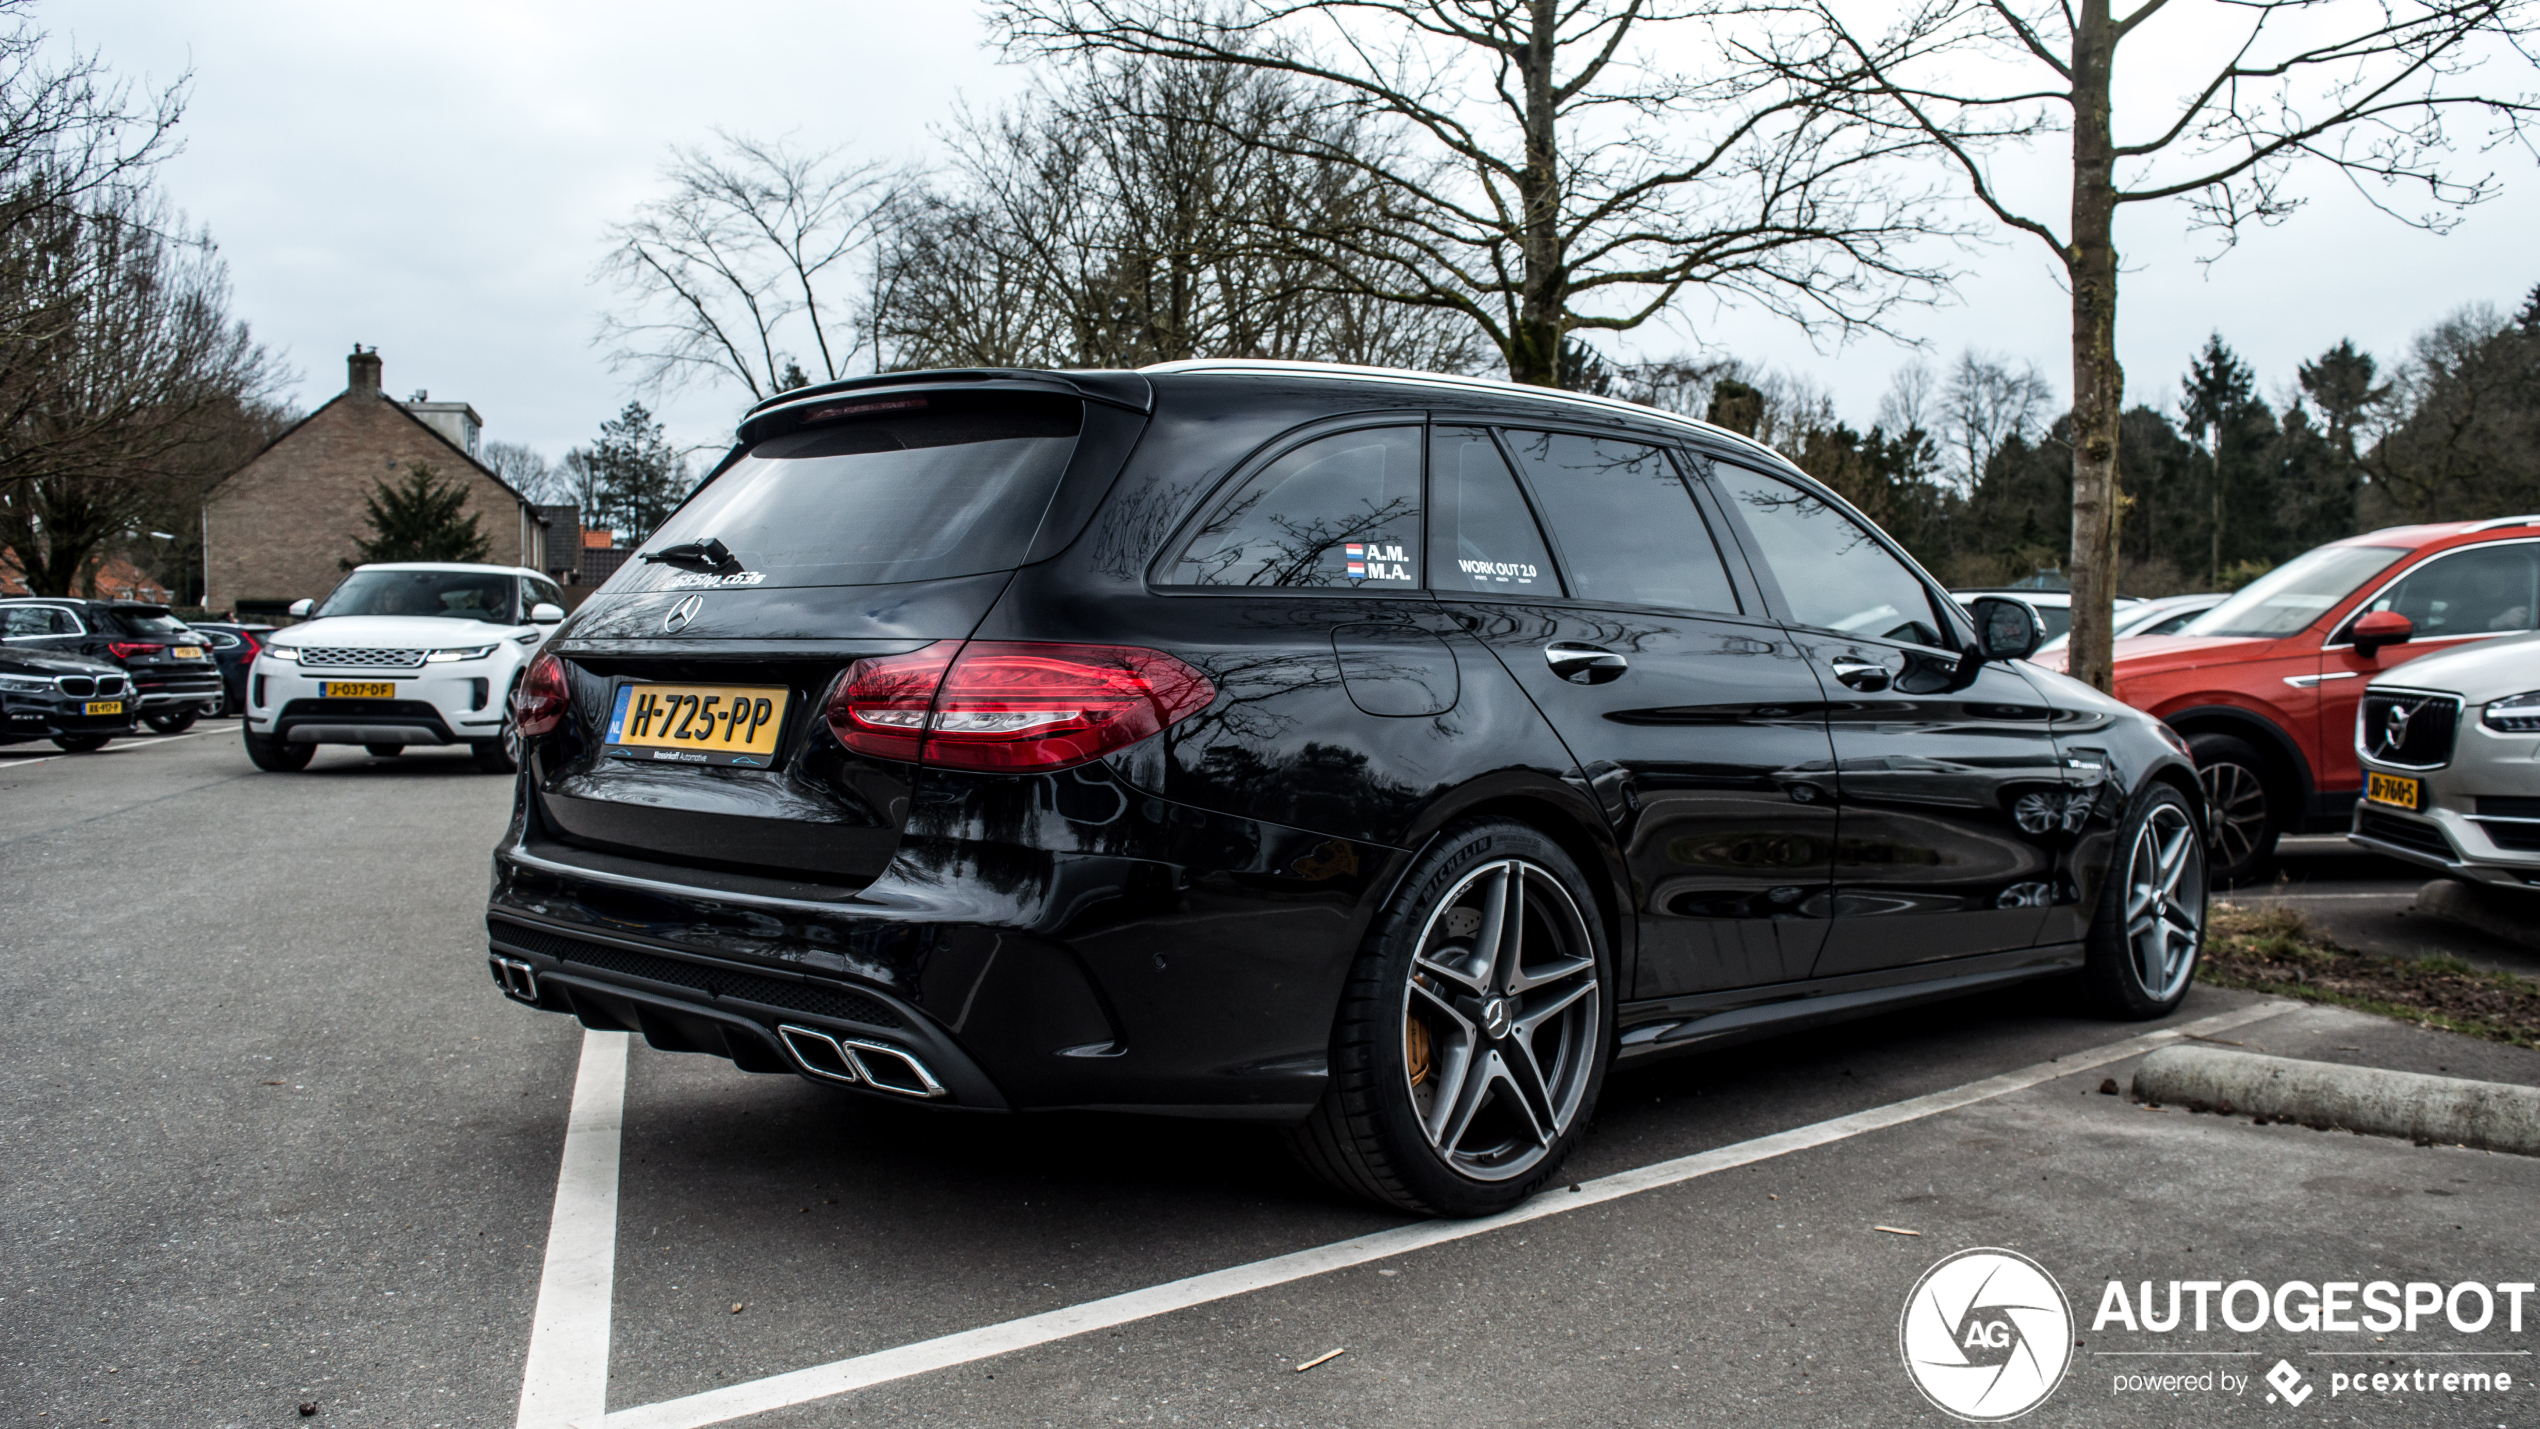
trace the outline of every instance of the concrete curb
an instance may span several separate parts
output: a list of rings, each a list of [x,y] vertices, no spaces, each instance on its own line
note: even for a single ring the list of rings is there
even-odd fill
[[[2442,920],[2527,949],[2540,949],[2540,892],[2494,890],[2449,878],[2433,880],[2421,887],[2416,896],[2416,907]]]
[[[2275,1057],[2199,1046],[2173,1045],[2155,1050],[2139,1065],[2131,1084],[2135,1100],[2307,1125],[2408,1138],[2420,1144],[2459,1145],[2540,1157],[2540,1088]]]

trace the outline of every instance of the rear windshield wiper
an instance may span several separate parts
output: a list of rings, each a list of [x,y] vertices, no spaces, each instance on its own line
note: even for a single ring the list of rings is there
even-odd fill
[[[717,538],[677,544],[655,552],[642,553],[640,560],[646,563],[665,563],[708,574],[724,574],[741,569],[741,564],[731,551]]]

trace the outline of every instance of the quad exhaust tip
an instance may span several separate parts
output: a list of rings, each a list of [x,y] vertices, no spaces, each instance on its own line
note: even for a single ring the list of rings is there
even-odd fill
[[[508,997],[527,1004],[539,1005],[540,995],[534,969],[526,961],[489,953],[489,965],[494,979]]]
[[[775,1030],[802,1070],[819,1079],[855,1085],[920,1099],[940,1099],[950,1095],[921,1060],[900,1047],[836,1035],[787,1023]]]

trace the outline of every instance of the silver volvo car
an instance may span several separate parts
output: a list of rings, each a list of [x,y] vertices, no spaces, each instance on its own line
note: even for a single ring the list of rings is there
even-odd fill
[[[2356,805],[2350,839],[2360,846],[2475,881],[2516,886],[2540,884],[2540,634],[2487,640],[2412,661],[2372,681],[2358,707],[2355,738],[2366,779],[2365,797]]]

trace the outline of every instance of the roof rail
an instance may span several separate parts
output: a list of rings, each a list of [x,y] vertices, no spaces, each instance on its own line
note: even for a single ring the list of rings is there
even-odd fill
[[[2487,520],[2470,526],[2466,529],[2471,532],[2478,532],[2515,526],[2540,525],[2540,515],[2524,515]]]
[[[1218,372],[1237,373],[1249,372],[1339,380],[1384,380],[1465,391],[1523,395],[1545,400],[1573,404],[1670,424],[1745,447],[1778,463],[1788,460],[1765,444],[1719,426],[1645,405],[1583,393],[1516,383],[1502,378],[1475,377],[1356,365],[1260,359],[1193,359],[1150,365],[1136,370],[1145,375]]]

